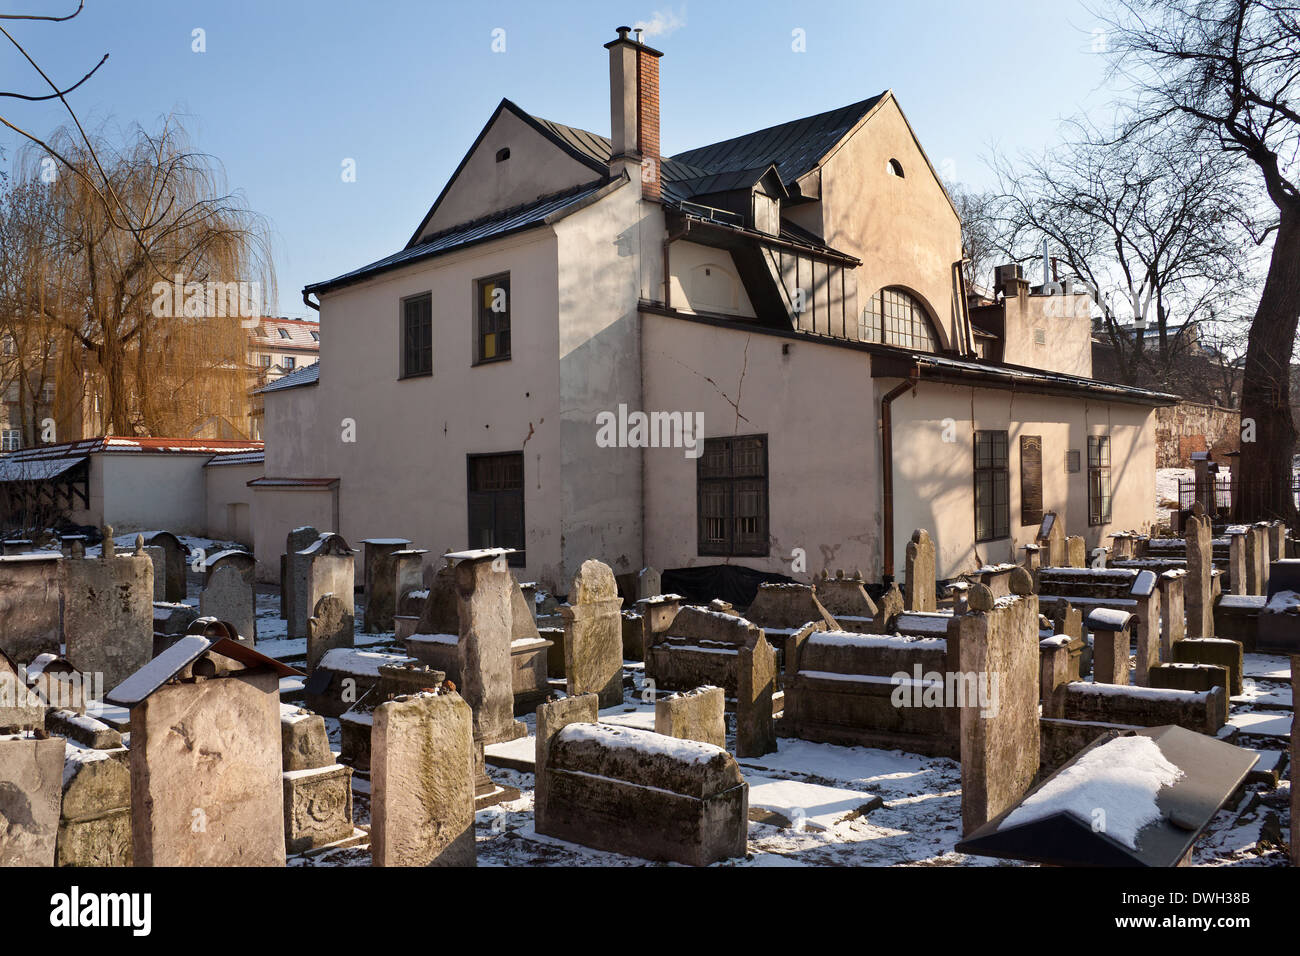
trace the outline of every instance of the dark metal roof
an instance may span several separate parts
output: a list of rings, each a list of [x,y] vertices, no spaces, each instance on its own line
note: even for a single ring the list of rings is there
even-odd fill
[[[303,367],[281,377],[256,390],[254,394],[259,394],[287,389],[291,388],[317,384],[319,377],[319,362]]]
[[[1000,379],[1016,386],[1033,386],[1087,391],[1094,394],[1142,404],[1161,405],[1177,404],[1178,396],[1137,387],[1116,384],[1064,373],[1051,372],[1020,366],[979,362],[926,353],[911,353],[910,358],[921,367],[925,378],[934,380],[972,378],[981,380]],[[889,377],[888,371],[883,370],[879,375],[873,367],[873,377]]]
[[[603,194],[601,190],[613,188],[626,180],[599,180],[568,189],[446,229],[384,258],[327,281],[306,286],[304,294],[326,291],[390,270],[484,241],[495,239],[556,220]],[[260,391],[270,391],[277,383],[265,387]]]
[[[610,139],[592,132],[563,124],[534,115],[527,114],[540,130],[571,152],[579,152],[601,167],[607,167],[612,154],[612,144]],[[669,182],[683,181],[710,175],[708,170],[678,161],[674,158],[661,158],[662,180]]]
[[[777,166],[783,182],[789,184],[811,170],[883,97],[883,94],[837,109],[791,121],[709,145],[681,152],[672,157],[674,161],[705,169],[712,173],[729,172],[773,164]]]

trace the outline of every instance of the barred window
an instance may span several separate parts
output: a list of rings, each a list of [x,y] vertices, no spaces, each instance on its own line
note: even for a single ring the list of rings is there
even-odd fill
[[[703,453],[697,463],[698,552],[701,556],[767,556],[769,552],[768,522],[767,435],[705,439]]]
[[[468,472],[468,517],[469,547],[473,549],[499,547],[517,549],[507,558],[510,566],[525,565],[524,464],[522,452],[513,453],[467,456]]]
[[[1089,525],[1100,525],[1109,523],[1112,517],[1111,462],[1110,436],[1088,436],[1088,481]]]
[[[860,340],[928,352],[935,352],[937,339],[925,308],[919,300],[903,290],[886,288],[874,294],[864,310],[860,328]]]
[[[976,431],[974,435],[975,521],[976,542],[996,540],[1009,536],[1009,490],[1008,435],[1007,431]]]

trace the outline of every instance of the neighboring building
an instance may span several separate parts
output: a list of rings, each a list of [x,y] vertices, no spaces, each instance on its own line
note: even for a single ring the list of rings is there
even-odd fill
[[[253,544],[250,528],[238,525],[241,503],[246,520],[251,514],[251,495],[246,482],[261,472],[261,442],[106,436],[102,438],[42,446],[0,456],[0,531],[36,531],[47,528],[112,525],[116,534],[153,530],[168,530],[178,534],[205,535]],[[231,470],[214,479],[207,466],[229,458]],[[236,476],[236,464],[246,468],[235,488],[219,484],[226,474]],[[230,533],[232,516],[243,537]],[[221,520],[210,523],[210,514],[217,514]]]
[[[583,559],[598,557],[619,572],[732,563],[806,580],[824,568],[859,568],[871,578],[901,573],[905,543],[917,526],[932,531],[943,578],[991,561],[1015,560],[1049,509],[1096,547],[1111,530],[1147,527],[1154,519],[1154,410],[1172,396],[1092,380],[1089,319],[1062,319],[1049,332],[1041,320],[1059,304],[1018,287],[972,322],[962,280],[960,219],[892,93],[668,157],[659,156],[658,53],[620,31],[609,44],[612,138],[540,119],[503,99],[403,250],[304,291],[318,297],[325,338],[318,368],[265,387],[266,474],[254,483],[254,535],[261,576],[275,578],[286,531],[302,523],[335,528],[350,540],[401,534],[436,554],[450,548],[510,545],[520,574],[564,593]],[[667,429],[703,417],[704,441],[679,431],[677,447],[639,447],[634,431],[611,448],[600,423],[619,412],[653,412]]]
[[[250,437],[261,438],[264,410],[258,389],[302,368],[313,365],[318,361],[320,349],[320,325],[317,321],[282,317],[265,317],[250,333],[250,350],[249,361],[255,372],[250,408]]]

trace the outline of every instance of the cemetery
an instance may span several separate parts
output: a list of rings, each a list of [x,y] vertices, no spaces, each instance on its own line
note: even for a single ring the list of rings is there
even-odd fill
[[[954,580],[936,580],[933,541],[919,528],[908,543],[901,585],[873,586],[857,572],[826,568],[806,583],[758,583],[747,606],[666,593],[653,567],[619,581],[602,561],[585,560],[564,594],[552,594],[512,572],[507,548],[434,552],[401,538],[367,538],[359,552],[336,533],[303,526],[286,535],[278,585],[257,581],[249,551],[166,531],[57,542],[0,557],[0,596],[7,603],[0,643],[0,812],[14,824],[0,834],[0,862],[44,866],[504,866],[997,865],[1279,866],[1288,864],[1294,843],[1292,666],[1300,656],[1300,557],[1281,525],[1218,529],[1195,507],[1180,539],[1127,532],[1087,557],[1050,511],[1021,564],[983,565]],[[1091,826],[1099,791],[1115,831]]]

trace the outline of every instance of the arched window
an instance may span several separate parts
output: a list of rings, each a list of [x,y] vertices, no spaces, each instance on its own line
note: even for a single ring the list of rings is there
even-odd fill
[[[937,349],[938,339],[925,307],[921,302],[904,290],[887,287],[875,293],[864,310],[860,330],[861,340],[934,353]]]
[[[888,163],[887,169],[890,175],[900,178],[904,178],[904,171],[902,165],[897,159],[891,158]]]

